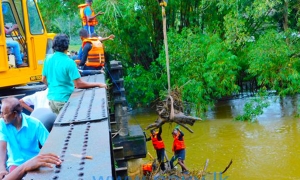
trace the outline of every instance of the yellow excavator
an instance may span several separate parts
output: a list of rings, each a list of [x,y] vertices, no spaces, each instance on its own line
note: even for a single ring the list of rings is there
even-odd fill
[[[22,85],[32,82],[36,82],[41,81],[41,74],[44,60],[48,54],[52,54],[52,42],[55,34],[47,32],[37,5],[36,0],[2,0],[2,6],[0,6],[0,83],[0,89]],[[11,44],[18,42],[20,52],[12,47]],[[20,57],[22,60],[22,66],[18,65],[16,61],[20,61]]]

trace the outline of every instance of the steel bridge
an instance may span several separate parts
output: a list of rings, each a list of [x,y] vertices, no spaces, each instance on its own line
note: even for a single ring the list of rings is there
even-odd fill
[[[83,90],[75,90],[55,120],[54,125],[45,144],[41,149],[41,153],[53,153],[59,155],[62,161],[62,164],[53,168],[43,168],[29,173],[23,178],[26,180],[35,180],[58,179],[66,180],[81,179],[99,179],[99,177],[106,179],[115,179],[120,176],[121,180],[127,176],[127,161],[133,159],[142,158],[146,156],[146,144],[141,127],[137,126],[128,126],[125,92],[123,85],[122,65],[116,61],[111,61],[110,76],[113,86],[110,93],[105,89],[101,88],[95,88]],[[83,77],[87,82],[100,82],[105,83],[106,80],[103,74]],[[110,108],[113,107],[113,113]],[[107,94],[111,94],[112,98]]]

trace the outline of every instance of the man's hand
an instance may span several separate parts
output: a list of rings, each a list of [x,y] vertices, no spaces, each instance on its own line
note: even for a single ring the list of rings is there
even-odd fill
[[[4,180],[21,180],[25,174],[29,171],[37,169],[40,167],[48,167],[52,168],[52,164],[55,165],[59,165],[63,162],[59,159],[59,157],[53,154],[49,153],[47,154],[40,154],[27,161],[21,165],[5,176]]]
[[[108,37],[110,40],[114,40],[115,36],[113,34]]]
[[[107,89],[107,85],[103,83],[99,83],[99,87],[98,85],[99,88],[103,88]]]
[[[51,154],[53,153],[49,153],[47,154],[40,154],[27,161],[22,165],[20,166],[23,166],[25,171],[26,172],[37,169],[41,167],[47,167],[52,168],[52,164],[55,165],[60,165],[62,162],[57,155]]]
[[[15,23],[12,27],[13,30],[18,29],[18,25],[16,24]]]
[[[101,11],[97,13],[96,16],[101,15],[105,14],[103,13],[105,12],[101,12]]]
[[[9,173],[5,170],[1,170],[0,173],[0,180],[3,180],[1,179],[5,178],[3,177]]]

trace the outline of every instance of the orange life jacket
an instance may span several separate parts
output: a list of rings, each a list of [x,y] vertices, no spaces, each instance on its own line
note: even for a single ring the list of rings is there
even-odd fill
[[[153,145],[156,150],[160,149],[165,148],[164,142],[162,140],[158,140],[157,137],[157,133],[158,135],[157,131],[154,136],[151,134],[151,138],[152,142]]]
[[[90,6],[87,4],[80,4],[81,5],[78,5],[79,10],[80,8],[80,16],[82,20],[82,24],[83,26],[87,25],[90,26],[94,26],[98,24],[98,22],[96,18],[93,19],[89,21],[87,21],[87,18],[85,14],[84,13],[84,9],[88,6],[90,7],[92,12],[91,16],[94,16],[95,15],[94,11],[91,6]]]
[[[185,149],[185,144],[182,136],[182,140],[180,140],[178,139],[180,134],[179,132],[174,138],[173,144],[172,151],[175,151],[173,152],[180,150]]]
[[[147,163],[149,164],[143,164],[142,167],[144,175],[148,172],[152,172],[152,163]]]
[[[101,43],[97,37],[93,37],[95,38],[88,38],[84,40],[83,39],[82,49],[88,41],[90,43],[92,44],[92,48],[91,49],[88,53],[87,60],[85,64],[86,66],[95,67],[103,67],[105,65],[104,48],[103,44]]]

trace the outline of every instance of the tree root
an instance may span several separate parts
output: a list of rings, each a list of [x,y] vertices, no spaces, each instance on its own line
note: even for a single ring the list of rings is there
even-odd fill
[[[193,126],[194,122],[197,120],[201,120],[203,119],[197,117],[187,116],[183,113],[183,104],[181,98],[181,94],[178,89],[176,89],[164,100],[159,102],[156,106],[156,111],[158,114],[158,119],[153,123],[149,125],[145,128],[147,130],[151,128],[158,128],[162,126],[162,125],[166,123],[170,123],[174,122],[178,124],[186,129],[193,134],[193,130],[186,126],[187,125]]]

